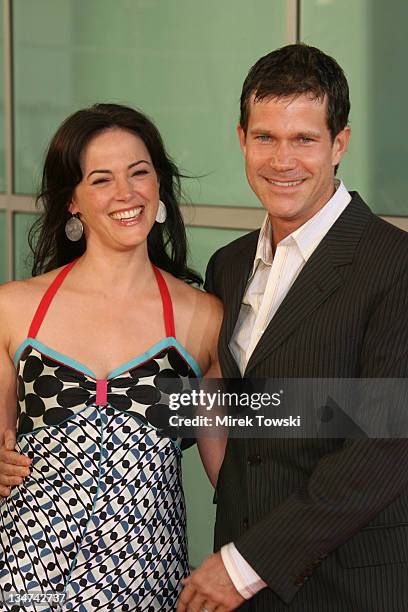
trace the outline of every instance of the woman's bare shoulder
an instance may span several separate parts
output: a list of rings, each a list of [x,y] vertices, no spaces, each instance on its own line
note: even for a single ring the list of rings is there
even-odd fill
[[[27,315],[32,315],[31,311],[38,303],[45,291],[57,274],[58,270],[53,271],[34,277],[26,279],[7,282],[0,286],[0,316],[3,321],[16,323],[21,317],[24,321]]]
[[[214,319],[214,323],[220,324],[222,320],[223,314],[223,305],[220,299],[214,295],[204,291],[196,290],[198,295],[196,296],[199,306],[200,311],[204,317],[210,317]]]
[[[26,297],[41,290],[49,285],[58,273],[59,269],[57,269],[40,275],[20,280],[13,280],[0,285],[0,299],[2,302],[6,302],[10,299],[26,296]]]
[[[213,317],[215,322],[222,319],[223,313],[223,308],[221,300],[215,296],[206,292],[170,275],[170,274],[163,272],[172,297],[183,310],[187,309],[194,313],[195,316],[201,316],[205,318],[209,317]]]

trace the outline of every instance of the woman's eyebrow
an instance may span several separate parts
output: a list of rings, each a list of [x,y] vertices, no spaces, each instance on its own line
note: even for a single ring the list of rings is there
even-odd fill
[[[112,173],[112,171],[108,169],[95,169],[90,172],[87,176],[87,178],[96,173]],[[135,161],[128,165],[128,169],[130,169],[140,164],[145,163],[150,165],[150,162],[147,160],[142,159],[142,160]]]

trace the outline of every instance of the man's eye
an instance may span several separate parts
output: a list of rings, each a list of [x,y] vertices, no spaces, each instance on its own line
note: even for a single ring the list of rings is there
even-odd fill
[[[257,136],[256,135],[256,140],[257,140],[261,142],[266,142],[270,140],[272,138],[269,135],[265,134],[261,134]]]
[[[312,142],[313,142],[313,138],[303,136],[299,138],[299,141],[303,144],[308,144]]]

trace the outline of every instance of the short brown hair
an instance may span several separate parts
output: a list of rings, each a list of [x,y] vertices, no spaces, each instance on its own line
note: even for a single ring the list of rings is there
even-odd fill
[[[285,46],[270,53],[258,60],[250,70],[244,82],[240,102],[240,124],[244,132],[247,132],[249,117],[249,105],[253,95],[256,102],[268,98],[275,98],[308,94],[317,99],[323,100],[326,95],[328,101],[327,114],[327,125],[333,140],[338,133],[347,126],[350,107],[348,82],[342,69],[335,60],[318,49],[302,43]]]

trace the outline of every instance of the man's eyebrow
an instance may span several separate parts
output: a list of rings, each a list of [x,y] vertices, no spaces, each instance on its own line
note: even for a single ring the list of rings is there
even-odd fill
[[[248,131],[252,133],[266,133],[270,134],[273,132],[267,128],[266,128],[259,126],[250,127]]]
[[[112,174],[112,171],[108,169],[95,169],[88,174],[87,177],[88,178],[94,174],[99,173],[105,173]],[[145,163],[151,165],[149,161],[147,160],[142,159],[142,160],[135,161],[128,165],[128,169],[130,169],[140,164]]]
[[[316,138],[320,137],[321,134],[319,132],[311,130],[300,130],[297,134],[298,137],[312,137]]]
[[[301,137],[312,137],[317,138],[321,136],[320,132],[308,129],[303,130],[298,130],[292,135],[296,138]],[[260,126],[255,126],[249,129],[250,134],[263,134],[273,136],[274,132],[268,128],[264,128]]]

